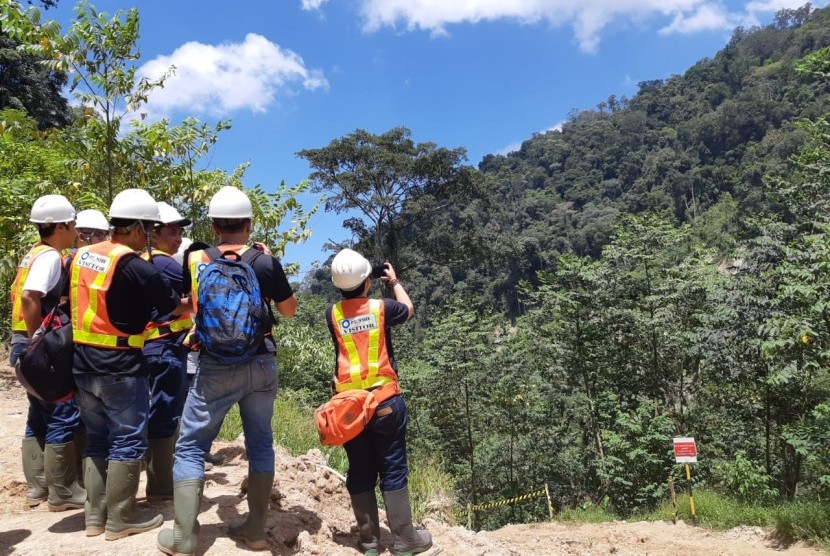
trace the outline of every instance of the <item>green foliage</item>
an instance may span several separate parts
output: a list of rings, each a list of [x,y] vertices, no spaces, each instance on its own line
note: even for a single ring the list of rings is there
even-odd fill
[[[725,462],[719,465],[716,472],[721,478],[723,489],[742,502],[749,503],[767,503],[771,501],[777,496],[777,492],[771,486],[771,478],[764,470],[748,459],[744,451],[738,451],[733,462]]]

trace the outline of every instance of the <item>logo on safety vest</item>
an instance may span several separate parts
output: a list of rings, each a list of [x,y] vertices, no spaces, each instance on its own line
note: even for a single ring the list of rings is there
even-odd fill
[[[19,264],[19,268],[28,268],[32,262],[33,254],[30,252],[25,255],[23,259]]]
[[[90,269],[99,273],[105,273],[108,269],[111,263],[111,259],[109,257],[89,252],[85,252],[76,258],[76,264],[81,267]]]
[[[378,327],[377,319],[375,314],[370,313],[365,315],[358,316],[350,319],[345,319],[340,322],[340,329],[341,335],[354,334],[359,332],[377,329]]]

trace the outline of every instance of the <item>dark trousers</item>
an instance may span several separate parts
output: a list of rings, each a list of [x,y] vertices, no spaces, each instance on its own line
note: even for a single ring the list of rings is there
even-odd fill
[[[156,348],[161,347],[150,354],[145,353],[148,371],[148,380],[150,392],[150,403],[147,432],[150,439],[170,438],[174,436],[179,423],[187,394],[188,382],[186,376],[186,364],[187,350],[173,342],[163,339],[152,342]]]
[[[395,396],[379,405],[373,418],[361,434],[344,445],[349,462],[346,485],[350,494],[358,494],[372,490],[379,481],[382,491],[394,491],[406,487],[408,483],[408,470],[406,454],[406,434],[408,415],[402,396]]]

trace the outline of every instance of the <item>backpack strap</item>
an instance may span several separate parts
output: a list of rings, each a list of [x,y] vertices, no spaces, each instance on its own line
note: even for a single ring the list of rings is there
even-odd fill
[[[263,252],[253,247],[249,247],[240,255],[240,261],[249,264],[253,269],[254,262],[261,256],[265,254]],[[263,294],[262,298],[267,308],[271,321],[271,326],[275,325],[277,321],[272,309],[270,299]]]

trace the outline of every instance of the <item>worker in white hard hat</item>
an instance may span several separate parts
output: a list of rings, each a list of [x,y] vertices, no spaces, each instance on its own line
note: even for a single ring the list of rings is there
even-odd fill
[[[187,350],[182,344],[185,335],[193,325],[189,309],[177,315],[164,314],[154,311],[145,333],[146,338],[143,353],[147,363],[150,398],[147,432],[148,442],[148,453],[146,495],[148,499],[172,499],[173,493],[172,468],[176,433],[187,392],[186,368]],[[177,209],[165,202],[158,202],[160,220],[152,229],[152,253],[144,253],[141,257],[151,261],[156,270],[164,276],[178,295],[184,295],[182,264],[173,259],[181,244],[184,228],[191,225],[191,220],[181,216]]]
[[[30,222],[36,226],[41,240],[32,247],[19,264],[16,277],[11,287],[12,317],[13,334],[10,361],[13,366],[26,349],[30,339],[46,316],[59,304],[67,282],[61,251],[73,245],[77,235],[75,227],[75,209],[63,195],[46,195],[36,200],[30,212]],[[54,403],[47,403],[28,393],[29,407],[22,447],[23,468],[28,487],[25,505],[33,507],[47,500],[50,511],[58,511],[83,508],[87,493],[78,485],[75,463],[75,447],[73,441],[80,422],[78,409],[73,398]]]
[[[77,247],[95,244],[105,240],[109,237],[110,227],[105,215],[101,211],[94,209],[89,209],[78,212],[76,219],[76,226],[78,233]]]
[[[394,537],[393,554],[418,554],[433,546],[429,531],[417,530],[413,526],[409,493],[406,448],[407,411],[398,383],[398,371],[394,356],[390,328],[404,323],[414,314],[414,305],[389,262],[374,268],[367,259],[353,249],[343,249],[333,259],[331,265],[332,282],[341,292],[342,300],[326,309],[326,319],[336,352],[336,363],[333,376],[333,388],[337,393],[352,390],[366,390],[372,392],[378,405],[374,415],[360,434],[344,444],[349,463],[346,482],[358,528],[358,546],[366,554],[382,552],[379,546],[380,533],[375,486],[379,484],[384,501],[389,525]],[[381,280],[391,287],[395,299],[370,299],[369,293],[373,278]]]
[[[145,340],[144,332],[154,310],[162,314],[178,314],[189,307],[188,299],[182,300],[163,276],[136,253],[149,245],[154,227],[160,220],[158,205],[147,192],[139,189],[127,189],[115,196],[109,211],[109,223],[112,229],[112,239],[79,249],[71,264],[70,296],[74,347],[74,376],[77,388],[76,398],[87,433],[87,445],[84,451],[85,482],[88,498],[85,508],[85,532],[88,537],[105,533],[106,539],[113,540],[158,527],[164,519],[161,514],[139,512],[135,503],[140,474],[140,466],[147,449],[146,429],[149,406],[147,368],[141,350]]]
[[[271,422],[279,381],[275,355],[276,345],[269,332],[263,333],[255,353],[239,363],[222,363],[208,350],[201,350],[195,381],[187,396],[180,426],[180,435],[176,445],[174,468],[174,529],[162,529],[158,536],[158,549],[167,554],[194,554],[198,541],[198,516],[204,481],[204,456],[219,432],[225,416],[234,404],[238,404],[243,425],[248,462],[248,515],[243,523],[228,527],[229,536],[258,551],[268,547],[265,526],[274,477],[275,457]],[[219,190],[211,199],[208,212],[213,231],[219,238],[219,246],[190,253],[188,260],[191,277],[191,299],[199,299],[200,272],[210,261],[233,253],[252,268],[266,304],[273,302],[277,311],[285,317],[294,316],[297,302],[280,262],[267,251],[262,252],[249,242],[252,229],[253,210],[250,200],[244,192],[228,185]],[[195,316],[197,336],[201,337],[200,322],[197,305]]]

